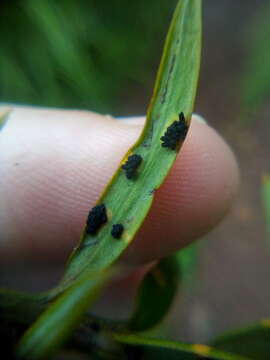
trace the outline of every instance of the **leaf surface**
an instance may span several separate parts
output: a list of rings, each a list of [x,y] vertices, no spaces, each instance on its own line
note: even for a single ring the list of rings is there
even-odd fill
[[[144,278],[138,292],[136,303],[136,307],[128,327],[130,330],[136,332],[148,330],[158,324],[164,317],[167,313],[171,305],[180,283],[180,274],[181,276],[180,265],[177,256],[171,256],[162,260],[149,271]]]
[[[268,360],[270,357],[270,319],[263,319],[260,323],[253,326],[226,334],[216,339],[213,343],[214,347],[223,351],[227,351],[244,356],[246,356],[250,359],[255,360]]]
[[[126,345],[125,349],[126,359],[147,360],[197,360],[247,360],[248,358],[235,355],[216,350],[209,346],[201,344],[187,344],[170,341],[142,337],[134,335],[115,335],[115,339],[121,343]]]
[[[52,354],[58,348],[62,345],[79,323],[84,313],[92,304],[95,301],[103,282],[105,281],[106,274],[98,274],[94,275],[88,272],[81,278],[74,282],[74,284],[54,301],[41,315],[33,325],[27,330],[19,344],[17,355],[19,358],[28,359],[39,359],[46,358]]]
[[[161,138],[172,123],[178,119],[180,113],[183,112],[188,127],[191,118],[197,86],[200,62],[201,40],[201,0],[181,0],[177,5],[166,40],[153,94],[147,114],[146,124],[140,137],[136,143],[128,152],[122,161],[121,166],[125,163],[129,156],[136,154],[141,156],[142,160],[134,179],[128,179],[125,172],[120,166],[98,202],[105,205],[108,219],[107,223],[100,228],[95,234],[88,234],[86,228],[82,235],[80,243],[73,253],[69,261],[64,279],[64,283],[78,276],[85,268],[90,267],[94,271],[98,271],[107,267],[115,261],[132,240],[139,229],[150,208],[156,191],[164,180],[175,160],[178,152],[161,146]],[[113,224],[122,224],[125,229],[120,239],[114,239],[111,234]],[[178,151],[183,141],[179,141]]]

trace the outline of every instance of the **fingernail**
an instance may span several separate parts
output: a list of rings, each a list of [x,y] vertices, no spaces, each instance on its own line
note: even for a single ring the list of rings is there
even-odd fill
[[[145,123],[146,117],[142,115],[137,115],[139,116],[122,117],[117,117],[117,121],[118,120],[125,122],[126,124],[135,125],[141,125]]]
[[[206,124],[204,125],[208,124],[206,120],[200,115],[196,114],[193,114],[193,117],[195,117],[196,121],[202,124]]]

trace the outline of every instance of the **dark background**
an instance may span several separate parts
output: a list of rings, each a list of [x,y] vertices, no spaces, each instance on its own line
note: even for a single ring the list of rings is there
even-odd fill
[[[241,168],[242,181],[238,198],[230,214],[223,223],[204,239],[200,239],[198,267],[196,275],[186,290],[181,292],[171,314],[168,329],[172,338],[188,341],[205,341],[215,334],[270,316],[269,262],[270,258],[261,194],[261,179],[269,170],[269,144],[270,136],[269,118],[270,112],[270,2],[258,0],[235,1],[231,0],[203,0],[203,18],[204,28],[201,76],[196,106],[196,111],[204,116],[225,138],[235,151]],[[72,108],[83,108],[119,116],[144,114],[149,100],[165,36],[176,1],[160,0],[146,0],[128,1],[124,0],[104,1],[97,0],[87,1],[77,0],[49,1],[26,0],[22,1],[2,1],[0,7],[0,101]],[[1,266],[1,284],[14,288],[37,290],[49,287],[58,276],[61,266],[46,263],[38,264],[23,261],[14,266]]]

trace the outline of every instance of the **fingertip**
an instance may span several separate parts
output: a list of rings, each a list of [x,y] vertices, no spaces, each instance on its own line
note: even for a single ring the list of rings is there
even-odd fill
[[[146,117],[144,116],[132,116],[128,117],[119,117],[116,119],[128,125],[133,125],[138,126],[136,125],[143,126],[146,120]]]
[[[38,256],[55,258],[65,256],[77,242],[89,211],[110,179],[127,150],[136,140],[141,132],[145,118],[137,117],[130,119],[115,120],[114,118],[84,111],[71,111],[40,109],[18,108],[13,111],[1,143],[0,161],[1,165],[0,210],[0,224],[3,237],[6,241],[2,245],[2,256]],[[187,138],[168,177],[156,194],[153,206],[134,242],[126,254],[128,261],[136,263],[148,262],[167,255],[183,246],[211,229],[224,215],[231,203],[239,180],[238,168],[233,154],[222,138],[211,128],[194,116]]]
[[[209,231],[222,219],[229,209],[236,194],[239,182],[239,171],[235,157],[227,144],[215,130],[194,117],[186,140],[166,180],[157,191],[152,208],[139,232],[136,240],[127,251],[125,258],[128,262],[133,261],[137,263],[150,261],[167,255],[181,248]]]
[[[14,107],[1,141],[0,164],[1,174],[0,201],[1,255],[9,257],[24,256],[60,257],[66,255],[78,241],[89,210],[94,204],[113,174],[127,150],[136,140],[141,132],[142,126],[133,126],[116,120],[110,116],[84,111],[21,107]]]
[[[194,113],[192,116],[192,121],[195,121],[204,125],[207,125],[207,122],[205,118],[198,114]]]

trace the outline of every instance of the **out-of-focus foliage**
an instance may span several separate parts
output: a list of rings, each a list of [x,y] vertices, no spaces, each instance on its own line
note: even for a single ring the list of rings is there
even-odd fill
[[[114,337],[125,346],[125,357],[117,357],[122,360],[134,359],[149,360],[190,360],[231,360],[250,360],[247,358],[229,353],[225,353],[208,346],[200,344],[187,344],[165,340],[156,339],[143,337],[135,335],[117,335]]]
[[[25,0],[21,1],[2,2],[0,6],[0,37],[1,45],[0,68],[0,101],[23,102],[40,105],[90,108],[98,111],[113,111],[117,106],[117,102],[120,97],[126,97],[125,93],[132,84],[146,81],[149,76],[149,64],[157,48],[160,52],[170,18],[175,4],[174,0],[170,2],[159,0],[145,0],[132,1],[127,4],[126,0],[103,1],[95,0],[85,1],[64,0],[60,1],[48,0]],[[149,22],[149,14],[158,21]]]
[[[270,90],[270,73],[269,69],[270,59],[270,49],[269,45],[270,33],[270,3],[266,0],[263,5],[252,20],[251,26],[245,36],[247,49],[247,55],[245,59],[245,70],[243,74],[242,85],[242,98],[244,111],[253,111],[262,106],[269,96]]]
[[[46,359],[67,339],[71,332],[79,323],[82,318],[82,314],[89,308],[96,299],[104,281],[106,276],[108,276],[105,272],[97,274],[88,271],[83,277],[73,282],[72,286],[67,291],[62,293],[41,315],[25,333],[21,341],[23,345],[18,347],[18,359]]]
[[[135,332],[145,331],[159,324],[166,315],[171,305],[179,287],[181,279],[181,274],[180,263],[176,255],[169,256],[170,257],[163,259],[147,273],[142,282],[137,295],[135,310],[129,324],[129,328]]]
[[[188,288],[194,285],[197,267],[198,257],[199,248],[198,243],[193,243],[183,249],[177,253],[177,256],[179,261],[181,265],[182,281],[183,279],[184,285]]]
[[[262,198],[265,211],[265,215],[268,233],[268,237],[270,237],[270,177],[268,174],[266,177],[265,175],[263,179],[262,190]]]
[[[259,323],[248,328],[237,330],[229,334],[225,334],[213,342],[213,345],[216,349],[247,357],[248,359],[253,360],[268,360],[270,356],[270,319],[265,319]]]

